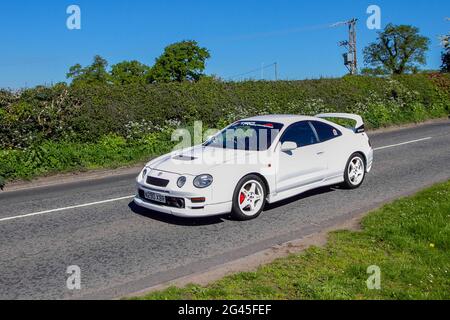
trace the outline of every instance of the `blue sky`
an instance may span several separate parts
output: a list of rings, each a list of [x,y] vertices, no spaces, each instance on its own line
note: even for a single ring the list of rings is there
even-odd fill
[[[2,44],[0,51],[0,87],[17,88],[64,81],[68,68],[75,63],[90,64],[94,55],[99,54],[113,64],[120,61],[136,59],[150,66],[168,44],[185,39],[194,39],[211,51],[212,58],[208,61],[207,72],[225,78],[251,70],[276,61],[279,66],[279,77],[283,79],[299,79],[344,75],[346,70],[342,63],[343,50],[336,43],[347,38],[346,27],[326,28],[328,24],[354,17],[360,18],[358,28],[359,50],[376,38],[376,32],[366,28],[366,8],[372,4],[380,5],[382,12],[382,27],[388,23],[416,25],[432,41],[428,58],[428,68],[438,69],[440,62],[440,51],[438,36],[449,32],[450,22],[444,20],[450,15],[450,2],[443,0],[412,1],[402,0],[372,0],[309,1],[295,0],[229,0],[225,1],[209,0],[176,0],[156,1],[133,0],[123,1],[101,0],[37,0],[2,1],[0,8],[0,32]],[[71,30],[66,29],[66,9],[71,3],[81,7],[82,30]],[[273,79],[273,71],[267,68],[264,77]],[[256,72],[249,77],[259,78],[262,73]],[[361,49],[359,55],[362,61]]]

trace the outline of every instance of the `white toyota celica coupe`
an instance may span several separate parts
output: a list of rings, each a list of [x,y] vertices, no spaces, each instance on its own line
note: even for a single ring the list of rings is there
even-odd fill
[[[368,137],[364,131],[364,124],[361,116],[350,114],[335,113],[331,114],[320,114],[315,117],[291,115],[277,115],[259,116],[235,122],[200,145],[173,152],[149,161],[137,178],[137,194],[134,201],[137,205],[156,211],[183,217],[201,217],[231,213],[233,217],[239,220],[247,220],[259,217],[266,203],[273,203],[318,187],[341,184],[349,189],[357,188],[362,184],[366,174],[371,170],[373,159],[373,151]],[[351,129],[327,120],[333,118],[349,119],[356,123]]]

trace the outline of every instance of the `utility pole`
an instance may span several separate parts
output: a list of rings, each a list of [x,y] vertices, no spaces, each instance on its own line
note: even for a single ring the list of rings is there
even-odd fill
[[[356,27],[357,19],[352,19],[349,25],[349,54],[353,56],[352,62],[351,65],[351,72],[349,72],[353,75],[357,74],[358,71],[357,66],[357,44],[356,31]]]
[[[339,42],[339,45],[347,48],[348,52],[343,55],[344,59],[344,64],[349,71],[351,75],[357,74],[357,47],[356,28],[356,24],[358,19],[354,18],[350,20],[343,22],[339,22],[332,25],[334,27],[342,25],[347,25],[348,27],[349,36],[348,40]]]
[[[278,81],[278,64],[276,61],[274,64],[275,80],[276,81]]]

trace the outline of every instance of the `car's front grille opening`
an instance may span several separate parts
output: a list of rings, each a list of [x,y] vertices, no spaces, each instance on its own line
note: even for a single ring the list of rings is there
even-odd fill
[[[146,181],[147,183],[148,184],[160,187],[166,187],[168,185],[169,181],[169,180],[159,178],[155,177],[148,176]]]

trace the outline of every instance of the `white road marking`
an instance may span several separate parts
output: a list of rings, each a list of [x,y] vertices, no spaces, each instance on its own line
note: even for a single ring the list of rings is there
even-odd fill
[[[113,202],[129,199],[134,198],[134,195],[130,196],[128,196],[117,198],[100,201],[89,203],[77,205],[72,206],[68,207],[54,209],[43,211],[27,214],[15,216],[3,218],[0,219],[0,222],[12,220],[29,217],[34,216],[51,213],[63,211],[73,209],[79,208],[96,205]]]
[[[0,218],[0,222],[8,221],[18,219],[29,217],[46,214],[51,213],[59,212],[68,210],[91,206],[108,203],[134,198],[134,194],[129,196],[126,196],[117,198],[94,202],[83,204],[66,207],[37,212],[33,213],[14,216],[4,218]],[[395,147],[414,143],[429,140],[433,137],[427,137],[425,138],[408,141],[396,144],[375,148],[374,151],[376,151]]]
[[[414,140],[409,141],[396,144],[385,146],[377,148],[374,149],[374,151],[382,150],[384,149],[391,148],[404,145],[410,144],[414,143],[429,140],[433,138],[431,137],[427,137],[425,138]]]

